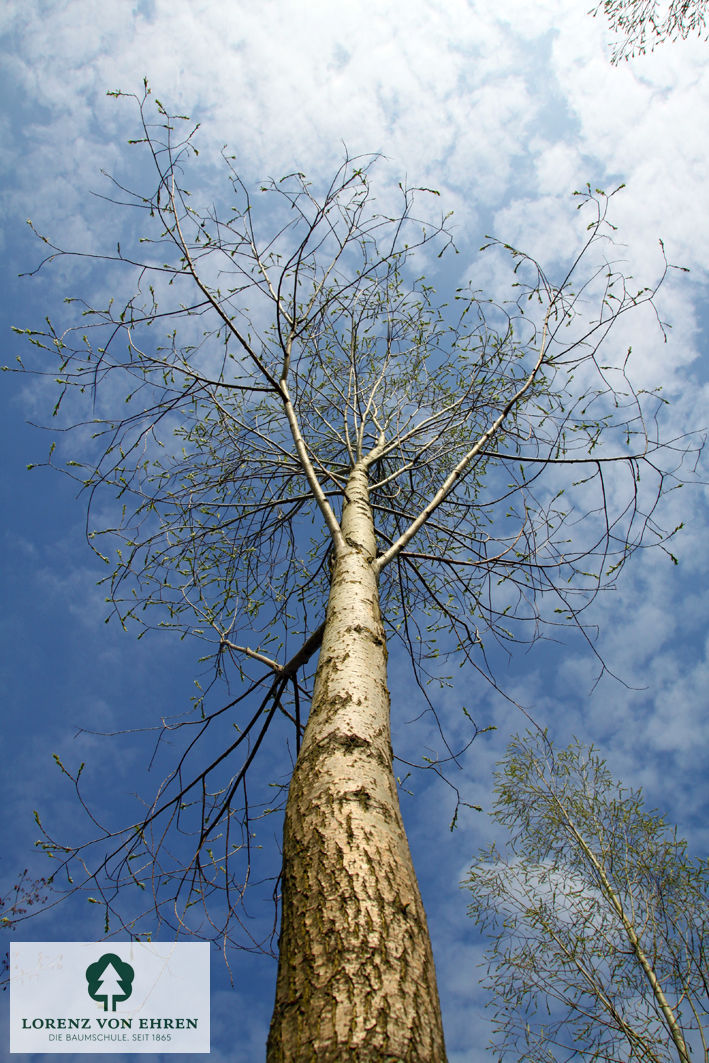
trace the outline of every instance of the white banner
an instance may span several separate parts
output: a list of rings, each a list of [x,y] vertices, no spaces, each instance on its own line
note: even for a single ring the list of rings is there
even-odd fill
[[[210,992],[209,943],[121,942],[78,943],[72,942],[11,943],[10,971],[11,1015],[10,1049],[11,1053],[170,1053],[208,1053],[210,1049]]]

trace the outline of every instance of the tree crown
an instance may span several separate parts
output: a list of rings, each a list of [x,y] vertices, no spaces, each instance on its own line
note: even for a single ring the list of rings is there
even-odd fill
[[[706,970],[709,924],[709,861],[690,859],[686,844],[658,813],[646,811],[642,792],[628,790],[615,780],[596,750],[575,740],[567,749],[555,750],[544,734],[532,732],[513,738],[496,773],[494,820],[507,830],[507,854],[494,845],[481,852],[465,883],[472,895],[470,913],[492,940],[487,955],[487,987],[493,992],[496,1046],[525,1060],[557,1060],[575,1050],[603,1060],[689,1060],[705,1036],[709,1011]]]
[[[200,208],[186,190],[187,174],[196,153],[194,127],[152,98],[148,86],[137,100],[141,134],[134,140],[152,169],[138,192],[114,181],[111,203],[136,209],[145,229],[130,247],[77,253],[108,271],[120,299],[69,299],[69,321],[26,333],[38,357],[26,367],[57,382],[56,419],[80,447],[64,466],[88,496],[90,541],[111,567],[109,598],[121,622],[172,628],[200,639],[216,679],[244,683],[239,693],[217,708],[199,698],[192,718],[164,722],[162,734],[188,736],[148,812],[126,830],[106,829],[99,842],[110,852],[100,863],[110,880],[143,884],[146,853],[155,867],[156,906],[175,909],[175,888],[186,904],[232,888],[229,861],[251,855],[247,772],[278,717],[291,722],[298,748],[316,651],[320,645],[331,555],[345,547],[339,517],[352,473],[366,472],[378,551],[373,560],[388,634],[410,656],[415,680],[431,711],[428,680],[442,677],[436,655],[453,655],[495,682],[485,654],[490,640],[505,646],[568,625],[584,631],[583,612],[617,577],[635,548],[666,543],[676,529],[663,529],[658,508],[665,492],[679,481],[693,441],[662,441],[657,421],[662,397],[632,387],[629,354],[614,343],[614,326],[629,313],[650,307],[670,265],[649,285],[633,285],[616,260],[609,208],[613,195],[588,189],[576,194],[586,228],[568,263],[547,269],[525,253],[493,239],[485,245],[510,256],[515,273],[510,299],[496,301],[465,284],[442,302],[419,268],[453,248],[447,217],[422,221],[416,205],[436,194],[402,185],[380,205],[372,187],[376,158],[345,159],[328,185],[314,187],[300,172],[265,182],[252,194],[227,156],[228,206]],[[184,834],[175,863],[164,842],[172,823]],[[41,267],[69,253],[42,236],[49,252]],[[117,518],[104,519],[107,496],[120,500]],[[223,856],[210,846],[218,836]]]

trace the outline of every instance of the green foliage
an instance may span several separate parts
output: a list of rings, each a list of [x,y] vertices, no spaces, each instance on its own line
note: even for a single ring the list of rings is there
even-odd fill
[[[495,845],[480,854],[465,882],[473,897],[469,912],[492,941],[487,954],[487,988],[491,990],[495,1009],[495,1048],[520,1060],[548,1061],[575,1058],[612,1061],[705,1059],[709,1018],[709,861],[690,859],[686,844],[658,813],[646,811],[641,791],[629,791],[616,781],[595,751],[576,742],[558,753],[545,736],[531,733],[513,738],[496,774],[494,820],[508,831],[509,841],[504,854]]]

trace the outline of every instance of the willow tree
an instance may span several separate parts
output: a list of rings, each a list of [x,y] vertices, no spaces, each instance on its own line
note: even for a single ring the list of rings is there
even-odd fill
[[[398,802],[390,732],[387,638],[407,650],[416,682],[435,714],[428,684],[448,654],[486,675],[486,643],[536,638],[548,624],[582,626],[582,611],[617,575],[636,547],[665,540],[653,514],[682,454],[661,445],[654,427],[656,399],[635,393],[611,331],[619,319],[653,300],[658,284],[635,291],[614,265],[607,196],[587,190],[579,196],[585,223],[581,245],[552,278],[530,257],[507,246],[517,273],[511,302],[494,301],[465,286],[443,304],[420,274],[452,246],[446,220],[416,220],[433,193],[400,185],[378,204],[369,181],[376,159],[345,159],[329,185],[310,184],[299,172],[249,191],[230,157],[228,206],[201,209],[184,188],[194,142],[190,126],[151,100],[145,87],[138,142],[154,172],[138,193],[116,183],[112,201],[138,208],[145,224],[133,248],[81,253],[98,260],[117,296],[111,301],[73,300],[81,317],[28,333],[40,358],[32,367],[60,382],[56,413],[81,434],[67,470],[78,477],[100,522],[110,493],[119,497],[119,520],[91,531],[92,542],[112,564],[110,599],[122,620],[173,627],[202,639],[216,678],[240,685],[225,705],[200,699],[192,718],[164,722],[172,743],[187,735],[148,811],[125,830],[105,829],[99,860],[82,844],[62,854],[82,860],[109,913],[132,896],[131,886],[152,885],[154,910],[180,929],[197,931],[197,908],[216,936],[227,937],[250,873],[249,770],[270,736],[289,749],[280,724],[293,727],[296,759],[287,788],[282,857],[279,968],[268,1060],[444,1060],[445,1054],[431,945]],[[67,253],[47,240],[49,260]]]

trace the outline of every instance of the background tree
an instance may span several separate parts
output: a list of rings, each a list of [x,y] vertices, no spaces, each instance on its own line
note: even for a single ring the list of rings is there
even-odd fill
[[[615,263],[605,193],[579,193],[587,227],[580,247],[553,277],[523,252],[491,242],[511,256],[516,275],[512,301],[498,304],[465,286],[442,304],[419,268],[452,246],[445,220],[417,220],[414,189],[401,186],[377,205],[368,177],[375,160],[346,158],[329,186],[312,185],[298,172],[249,193],[229,158],[229,202],[200,209],[185,190],[185,169],[194,150],[191,126],[149,99],[147,87],[140,105],[142,145],[154,174],[137,193],[114,181],[113,201],[137,208],[146,226],[133,247],[82,255],[100,262],[115,298],[69,299],[81,315],[27,334],[40,358],[30,368],[59,383],[54,413],[79,437],[80,452],[65,466],[88,494],[91,543],[113,539],[109,598],[122,621],[170,627],[201,640],[216,680],[239,686],[224,705],[200,695],[191,716],[163,722],[155,757],[167,757],[166,777],[148,806],[124,830],[107,827],[90,842],[67,848],[46,835],[47,850],[83,867],[109,918],[148,888],[150,909],[172,928],[230,942],[253,871],[253,821],[283,804],[248,790],[249,770],[269,735],[284,754],[274,780],[287,802],[284,825],[279,976],[268,1059],[335,1059],[360,1051],[369,1059],[441,1060],[444,1050],[430,942],[399,809],[390,737],[386,636],[402,643],[429,709],[428,679],[441,677],[440,658],[451,656],[489,677],[484,640],[535,640],[549,625],[582,627],[583,612],[639,546],[666,542],[656,509],[665,489],[677,482],[687,445],[661,442],[654,420],[661,399],[634,391],[627,374],[629,352],[613,341],[612,328],[629,312],[650,306],[667,269],[651,287],[634,287]],[[106,495],[122,501],[117,522],[104,519]],[[50,261],[66,253],[43,236]],[[293,728],[294,767],[283,723]],[[142,926],[135,916],[122,924],[136,934]],[[60,465],[63,437],[48,461]]]
[[[706,1059],[709,1022],[709,861],[690,859],[686,844],[658,813],[646,813],[641,791],[624,790],[595,752],[577,742],[556,753],[546,736],[530,732],[512,739],[496,775],[494,820],[509,831],[508,851],[502,854],[495,845],[480,854],[466,881],[473,898],[469,911],[492,940],[487,956],[487,984],[494,997],[497,1049],[518,1059],[547,1061],[580,1057],[608,1061]]]
[[[593,11],[594,16],[602,10],[609,22],[611,28],[618,36],[612,55],[612,62],[617,64],[621,60],[644,54],[666,40],[685,39],[693,33],[704,34],[706,26],[706,0],[672,0],[668,3],[660,0],[602,0]]]

